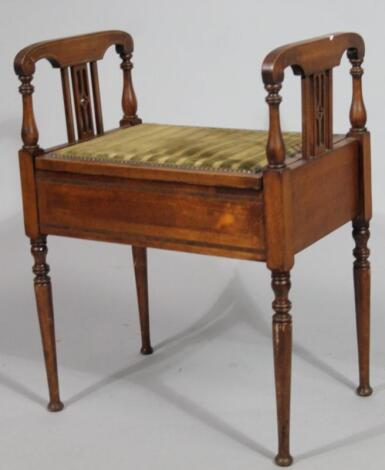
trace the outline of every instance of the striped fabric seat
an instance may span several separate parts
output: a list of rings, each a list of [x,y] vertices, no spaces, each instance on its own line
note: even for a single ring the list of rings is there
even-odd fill
[[[120,129],[96,138],[55,151],[49,156],[60,158],[82,160],[102,161],[110,163],[181,168],[199,170],[227,171],[253,173],[260,171],[267,163],[265,150],[267,139],[267,132],[263,131],[196,127],[152,124],[142,124],[133,127]],[[301,147],[301,133],[284,133],[287,156],[293,156],[299,152]]]

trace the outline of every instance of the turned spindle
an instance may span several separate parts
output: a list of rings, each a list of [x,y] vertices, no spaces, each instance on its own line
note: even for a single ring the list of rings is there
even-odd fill
[[[350,72],[352,79],[353,86],[352,93],[352,100],[349,117],[350,117],[351,128],[351,132],[364,132],[367,118],[365,105],[364,103],[362,89],[362,76],[364,72],[363,68],[361,66],[363,59],[357,59],[348,54],[349,59],[352,66]]]
[[[293,460],[290,454],[289,434],[290,432],[290,397],[291,375],[292,337],[292,318],[290,314],[291,304],[288,296],[291,285],[289,272],[282,272],[273,270],[272,273],[272,286],[275,296],[272,306],[274,311],[273,320],[273,337],[274,359],[275,379],[277,408],[278,430],[278,453],[275,459],[276,463],[281,466],[287,466],[291,464]]]
[[[49,275],[49,267],[46,260],[48,250],[45,236],[41,236],[31,241],[31,252],[34,259],[33,272],[35,274],[34,283],[36,302],[40,326],[42,342],[46,367],[49,390],[50,400],[48,407],[49,411],[56,412],[63,409],[63,404],[60,400],[58,379],[56,349],[54,321],[52,293],[50,276]]]
[[[38,143],[39,135],[34,115],[32,95],[34,91],[34,87],[31,83],[33,76],[31,75],[20,75],[19,79],[21,83],[19,90],[22,96],[23,106],[23,113],[21,134],[23,142],[23,149],[24,149],[33,154],[39,150]]]
[[[353,221],[353,237],[355,241],[355,247],[353,251],[354,261],[353,268],[355,296],[356,318],[358,348],[359,368],[359,385],[357,389],[358,396],[370,396],[372,393],[369,377],[370,361],[370,264],[369,259],[370,251],[368,247],[368,241],[370,236],[369,225],[368,221],[358,219]]]
[[[123,74],[123,85],[122,104],[123,116],[120,122],[120,126],[132,126],[142,123],[141,119],[137,115],[137,101],[133,86],[131,72],[133,65],[131,60],[132,56],[132,53],[120,52],[120,56],[122,60],[121,67]]]
[[[279,91],[281,88],[281,84],[267,84],[265,87],[268,93],[266,100],[269,106],[269,127],[268,140],[266,148],[268,163],[268,167],[271,169],[280,169],[285,167],[285,156],[286,152],[280,124],[279,106],[283,98],[279,95]]]

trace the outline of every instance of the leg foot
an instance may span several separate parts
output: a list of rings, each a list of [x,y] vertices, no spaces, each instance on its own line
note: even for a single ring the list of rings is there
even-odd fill
[[[142,355],[149,355],[153,354],[153,348],[150,346],[145,347],[143,346],[140,351]]]
[[[292,459],[291,455],[283,456],[277,455],[275,458],[275,463],[279,466],[285,467],[290,466],[293,462],[293,457]]]
[[[49,267],[46,263],[47,250],[46,237],[42,236],[31,241],[31,251],[35,262],[33,267],[33,271],[35,275],[34,282],[35,295],[40,327],[44,355],[48,382],[50,401],[48,407],[51,411],[58,411],[62,408],[59,393],[55,337],[53,303],[52,298],[51,281],[49,275]]]
[[[291,304],[288,298],[290,286],[290,273],[286,272],[272,271],[272,287],[274,291],[275,297],[272,305],[274,310],[273,321],[273,338],[275,379],[277,410],[278,436],[278,454],[274,461],[281,466],[289,466],[292,462],[289,446],[290,422],[290,399],[291,377],[292,335],[292,319],[290,314]]]
[[[51,412],[58,412],[62,410],[63,410],[64,406],[62,402],[58,401],[60,402],[50,402],[47,407],[47,409]]]
[[[357,395],[361,396],[362,397],[367,397],[372,395],[373,391],[373,390],[370,385],[361,385],[357,387],[356,391]]]
[[[355,259],[353,267],[355,300],[357,335],[359,371],[359,386],[356,393],[361,396],[369,396],[373,393],[370,384],[369,376],[370,348],[370,263],[368,259],[370,253],[367,244],[370,235],[369,228],[369,222],[362,220],[353,220],[353,235],[355,242],[355,246],[353,253]]]
[[[132,249],[136,282],[140,324],[142,341],[141,354],[145,355],[149,355],[153,353],[150,337],[149,311],[148,288],[147,263],[147,255],[146,248],[133,246]]]

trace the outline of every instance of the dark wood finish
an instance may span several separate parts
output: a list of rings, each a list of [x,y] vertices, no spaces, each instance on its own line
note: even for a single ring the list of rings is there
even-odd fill
[[[319,73],[304,77],[302,80],[302,137],[303,141],[302,154],[304,158],[308,158],[321,155],[324,151],[332,147],[333,142],[332,119],[332,70],[327,70]]]
[[[350,131],[349,135],[353,136],[357,141],[359,145],[359,166],[358,170],[359,176],[359,184],[360,188],[358,192],[359,202],[359,207],[358,218],[368,221],[372,218],[372,207],[371,184],[371,161],[370,138],[370,132],[366,131]]]
[[[289,271],[294,263],[292,215],[292,196],[291,173],[286,164],[285,158],[286,152],[280,125],[279,105],[282,99],[279,93],[282,83],[271,84],[265,82],[265,87],[268,92],[266,100],[269,107],[269,131],[266,152],[268,160],[268,167],[264,175],[264,202],[266,226],[266,236],[267,266],[271,269],[276,270]]]
[[[41,228],[46,233],[68,235],[68,227],[74,236],[111,241],[120,240],[127,243],[136,244],[136,240],[145,240],[151,246],[161,248],[166,244],[168,248],[212,254],[216,253],[225,256],[262,260],[264,256],[264,237],[262,192],[251,190],[223,189],[196,185],[134,180],[112,177],[76,175],[55,172],[38,171],[36,177]],[[160,200],[163,206],[158,210]]]
[[[34,91],[34,87],[31,83],[32,79],[32,75],[21,75],[19,76],[21,83],[19,90],[22,96],[23,104],[23,115],[21,135],[24,144],[23,148],[33,154],[35,154],[38,150],[38,142],[39,134],[34,115],[32,95]]]
[[[332,148],[333,141],[332,118],[332,69],[340,63],[343,53],[348,49],[348,55],[351,61],[358,65],[362,63],[364,52],[364,43],[361,37],[355,33],[337,33],[331,35],[291,44],[279,48],[273,51],[266,57],[262,67],[262,75],[266,87],[281,86],[284,76],[284,69],[291,66],[295,74],[301,75],[302,79],[302,136],[303,140],[302,151],[303,158],[308,158],[320,155],[326,149]],[[354,94],[351,114],[360,115],[358,95],[360,94],[360,82],[356,81],[354,85]],[[357,72],[353,66],[352,72],[353,78]]]
[[[286,152],[280,124],[279,106],[282,100],[281,96],[279,95],[279,91],[281,88],[281,84],[266,84],[265,87],[268,93],[266,100],[269,106],[269,131],[266,151],[269,163],[268,165],[269,169],[280,169],[285,167],[285,160]]]
[[[31,252],[35,261],[33,268],[33,272],[35,275],[34,284],[37,308],[40,326],[44,354],[47,372],[50,400],[48,407],[49,411],[55,412],[63,409],[63,405],[60,400],[59,391],[56,352],[53,307],[51,284],[49,274],[49,267],[46,261],[47,252],[46,237],[42,236],[38,238],[31,240]]]
[[[38,135],[33,109],[32,100],[33,87],[31,83],[36,66],[36,62],[42,59],[47,59],[53,67],[61,69],[62,85],[67,128],[68,143],[74,142],[74,129],[70,87],[68,76],[68,67],[71,73],[73,96],[79,141],[94,136],[94,127],[91,96],[91,85],[94,99],[94,110],[97,133],[103,134],[103,124],[97,66],[97,61],[102,59],[106,51],[110,46],[115,45],[117,51],[122,59],[122,66],[124,78],[122,105],[124,114],[121,124],[126,125],[133,125],[142,122],[136,114],[137,104],[131,78],[133,43],[132,37],[128,33],[121,31],[107,31],[37,43],[25,48],[18,53],[15,59],[14,68],[22,83],[20,90],[23,96],[23,107],[24,113],[22,138],[25,146],[30,147],[37,147]],[[92,85],[89,82],[89,70],[90,68]]]
[[[62,85],[65,112],[67,131],[68,142],[71,143],[75,142],[74,120],[73,116],[70,86],[68,68],[66,67],[61,69]]]
[[[363,70],[361,66],[363,59],[361,58],[356,58],[353,53],[348,54],[352,67],[350,72],[352,76],[353,82],[352,104],[351,105],[350,114],[351,130],[354,132],[360,132],[365,131],[366,117],[366,111],[363,99],[362,88],[362,80]]]
[[[137,116],[137,102],[136,97],[132,83],[131,72],[133,65],[131,61],[132,56],[132,52],[127,53],[127,52],[124,48],[118,47],[117,50],[119,53],[122,60],[121,67],[123,74],[123,79],[124,87],[123,85],[122,104],[123,116],[120,122],[120,126],[130,126],[139,124],[143,121]]]
[[[47,59],[54,68],[62,68],[79,64],[101,60],[104,56],[108,48],[114,45],[119,49],[119,53],[131,54],[133,51],[133,42],[132,38],[127,32],[121,31],[103,31],[101,32],[93,33],[60,39],[39,42],[31,45],[23,49],[17,54],[14,64],[16,73],[20,76],[33,75],[35,71],[35,63],[42,59]]]
[[[46,235],[57,235],[132,244],[142,336],[142,352],[151,353],[148,296],[146,247],[152,247],[262,261],[271,269],[274,294],[273,338],[278,424],[278,452],[276,463],[283,466],[292,464],[289,446],[290,420],[290,385],[292,341],[289,289],[295,254],[349,221],[353,221],[354,251],[354,276],[360,379],[358,393],[363,396],[370,395],[369,370],[370,277],[367,243],[371,216],[370,135],[366,128],[366,113],[362,91],[364,42],[357,33],[340,33],[284,46],[271,52],[263,62],[262,73],[269,110],[269,129],[266,153],[268,166],[256,174],[211,171],[200,171],[53,158],[49,154],[53,149],[40,149],[32,102],[33,90],[32,81],[36,62],[44,58],[61,71],[68,144],[104,133],[97,63],[113,44],[122,61],[123,83],[121,127],[141,124],[137,114],[137,102],[131,77],[133,44],[130,34],[119,31],[109,31],[38,43],[23,49],[15,58],[15,70],[21,82],[20,90],[23,102],[22,147],[19,153],[26,234],[32,239],[32,251],[35,257],[36,292],[50,391],[50,409],[61,409],[57,380],[51,289],[46,262]],[[302,102],[302,150],[296,157],[287,159],[279,112],[284,72],[288,66],[301,78]],[[352,65],[351,71],[353,86],[350,114],[351,127],[347,135],[336,137],[333,133],[333,68],[339,65],[345,50]]]
[[[132,166],[128,165],[102,162],[69,160],[62,160],[44,155],[42,155],[35,159],[35,168],[41,170],[46,170],[59,173],[63,172],[72,174],[99,175],[149,181],[154,181],[175,182],[194,185],[225,188],[236,188],[253,189],[258,190],[262,189],[262,181],[263,177],[262,173],[254,174],[230,173],[226,173],[218,171],[207,171],[197,172],[193,170],[188,170],[164,167],[157,168],[143,165]]]
[[[31,238],[36,238],[40,236],[39,215],[39,211],[37,203],[37,197],[34,161],[33,153],[28,152],[27,150],[21,149],[19,152],[19,162],[21,182],[24,217],[24,222],[26,235]]]
[[[91,98],[87,65],[85,64],[71,66],[72,87],[74,95],[75,111],[77,126],[78,136],[80,140],[94,136],[94,128],[91,104]]]
[[[355,55],[353,51],[348,51],[348,56],[352,66],[350,71],[353,85],[352,100],[349,116],[351,127],[349,135],[357,137],[361,148],[359,156],[360,191],[359,203],[359,215],[353,218],[353,237],[355,241],[355,246],[353,253],[355,259],[353,267],[356,316],[359,368],[359,385],[357,389],[357,394],[363,397],[370,396],[372,392],[369,378],[370,342],[370,267],[369,256],[370,252],[367,245],[370,234],[369,227],[369,222],[372,214],[371,193],[370,142],[370,136],[365,126],[367,117],[362,90],[362,79],[363,71],[362,67],[363,57]]]
[[[97,62],[90,62],[90,66],[92,85],[93,95],[94,101],[95,115],[97,134],[100,135],[104,133],[104,130],[102,112],[101,99],[100,95],[99,80]]]
[[[281,466],[289,466],[293,460],[290,454],[289,447],[290,413],[290,395],[291,373],[292,337],[292,318],[290,314],[291,305],[288,296],[291,285],[289,272],[272,271],[272,286],[275,296],[272,306],[274,310],[273,321],[273,343],[276,393],[277,407],[278,433],[278,453],[275,459],[276,463]]]
[[[284,72],[287,67],[291,66],[294,73],[304,76],[310,76],[316,73],[331,69],[339,65],[344,52],[348,51],[350,59],[363,59],[365,52],[365,46],[362,37],[356,33],[335,33],[312,39],[289,44],[279,47],[268,54],[265,59],[262,66],[262,73],[264,84],[277,84],[282,83],[284,76]]]
[[[366,114],[363,102],[361,80],[364,43],[361,37],[354,33],[340,33],[316,39],[287,45],[277,49],[267,56],[262,67],[262,75],[266,90],[279,90],[282,85],[285,67],[291,66],[295,74],[301,75],[302,84],[302,159],[288,166],[282,159],[282,137],[280,129],[278,111],[272,116],[272,105],[270,102],[270,131],[267,152],[269,167],[263,177],[266,230],[267,265],[275,272],[289,272],[294,262],[294,254],[350,220],[362,219],[369,220],[371,216],[370,159],[370,138],[365,128]],[[332,124],[332,69],[340,63],[342,55],[346,50],[352,65],[353,95],[350,113],[351,129],[348,135],[355,138],[353,142],[346,138],[334,146]],[[355,270],[355,276],[356,296],[359,300],[357,320],[359,342],[360,374],[363,386],[358,389],[362,395],[369,394],[370,387],[368,383],[369,339],[369,279],[366,271]],[[279,465],[288,465],[292,462],[289,455],[288,440],[289,392],[285,392],[286,398],[280,400],[277,392],[279,439],[279,451],[276,461]],[[281,355],[275,355],[276,370],[286,370],[290,348],[284,348],[286,352]]]
[[[147,253],[146,248],[142,247],[133,246],[132,249],[137,291],[138,302],[141,333],[142,342],[141,353],[144,355],[149,355],[153,353],[153,349],[151,345],[150,334],[149,311],[148,286],[147,263]]]
[[[331,151],[327,151],[319,158],[313,159],[306,163],[302,162],[297,162],[291,175],[293,204],[295,208],[292,219],[293,226],[294,252],[296,253],[322,238],[344,224],[352,220],[359,211],[359,193],[357,189],[357,182],[359,178],[359,146],[356,140],[345,139],[341,142]]]
[[[355,258],[353,269],[355,298],[356,316],[358,346],[359,368],[359,385],[357,389],[358,396],[368,396],[372,394],[372,389],[369,382],[370,324],[370,263],[368,259],[370,252],[367,245],[370,234],[369,229],[369,222],[358,220],[353,221],[353,236],[356,245],[353,254]]]
[[[273,270],[290,270],[294,264],[293,213],[293,195],[292,174],[289,168],[279,170],[269,170],[265,172],[264,179],[264,189],[263,194],[264,200],[265,222],[266,256],[266,262],[268,267]]]

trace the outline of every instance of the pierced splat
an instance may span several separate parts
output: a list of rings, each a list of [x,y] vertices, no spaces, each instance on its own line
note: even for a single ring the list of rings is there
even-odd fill
[[[104,132],[101,103],[97,64],[95,61],[89,63],[91,79],[94,116],[92,110],[92,106],[87,64],[73,65],[71,69],[72,88],[77,128],[78,139],[81,140],[95,135],[94,128],[94,118],[98,136]],[[68,67],[63,67],[61,71],[62,84],[68,141],[71,143],[76,141],[75,137],[74,120],[72,104],[70,79],[69,78]]]
[[[77,124],[78,136],[81,139],[94,136],[94,128],[92,112],[92,107],[90,90],[88,73],[87,64],[79,64],[71,67],[71,73],[75,112]]]
[[[303,156],[306,158],[319,155],[327,149],[332,147],[332,69],[326,71],[303,77],[302,80],[302,110],[303,120],[302,125],[303,137]]]

